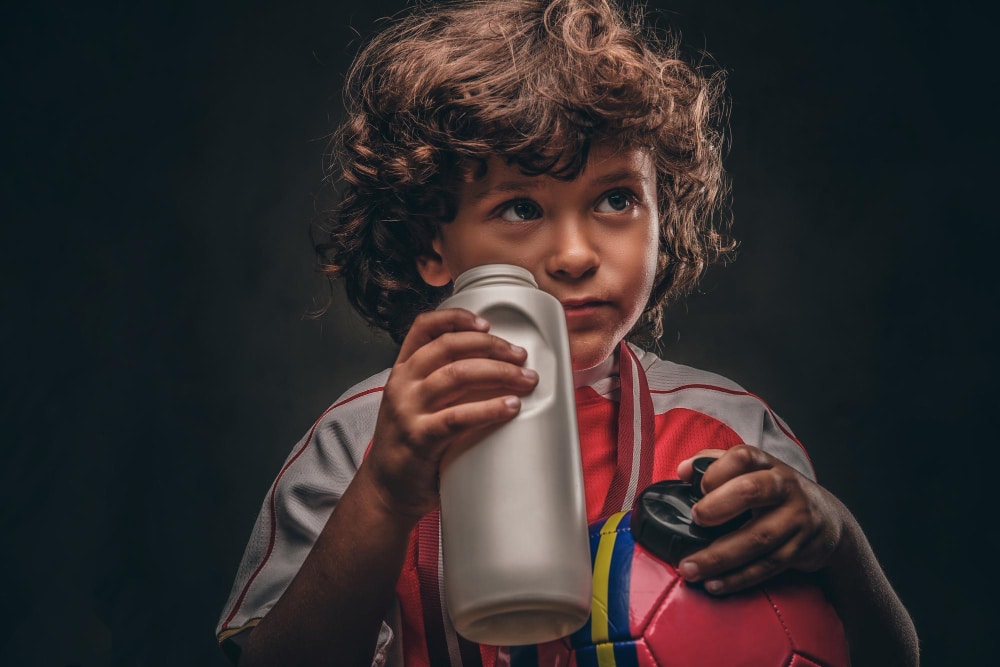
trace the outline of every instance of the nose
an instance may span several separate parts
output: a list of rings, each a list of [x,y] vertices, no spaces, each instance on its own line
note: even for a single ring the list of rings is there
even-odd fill
[[[600,254],[585,220],[574,218],[561,220],[551,228],[553,234],[551,251],[547,259],[547,270],[553,277],[564,280],[576,280],[594,273],[600,265]]]

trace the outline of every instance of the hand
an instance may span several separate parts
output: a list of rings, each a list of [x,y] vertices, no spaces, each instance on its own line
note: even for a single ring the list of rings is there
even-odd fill
[[[537,372],[522,367],[527,351],[488,333],[489,323],[469,311],[460,309],[446,309],[421,314],[416,319],[402,345],[385,387],[370,451],[363,466],[384,508],[394,515],[415,520],[434,509],[438,503],[438,471],[447,450],[470,446],[515,416],[520,408],[520,397],[530,392],[537,383]]]
[[[704,581],[706,591],[715,594],[732,593],[758,584],[788,569],[812,572],[830,565],[849,519],[846,508],[830,493],[779,460],[752,446],[741,445],[728,450],[705,450],[678,465],[678,474],[682,479],[691,480],[693,459],[702,456],[719,457],[708,469],[701,482],[706,495],[694,505],[692,515],[696,523],[707,526],[718,525],[749,509],[753,510],[753,518],[736,531],[720,538],[707,547],[682,560],[677,570],[687,581]]]

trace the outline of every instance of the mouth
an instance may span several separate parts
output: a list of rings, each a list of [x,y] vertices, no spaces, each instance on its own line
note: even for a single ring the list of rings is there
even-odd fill
[[[572,320],[576,319],[587,318],[595,314],[602,308],[610,305],[610,302],[594,298],[565,300],[561,302],[567,319]]]
[[[561,301],[564,309],[567,310],[581,309],[608,305],[608,301],[595,298],[582,298],[580,299],[569,299]]]

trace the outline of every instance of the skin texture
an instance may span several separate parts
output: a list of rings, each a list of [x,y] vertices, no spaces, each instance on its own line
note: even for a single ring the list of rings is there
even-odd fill
[[[613,151],[598,145],[593,151],[585,169],[577,178],[567,182],[547,176],[527,177],[498,158],[489,160],[484,178],[461,184],[458,194],[458,213],[454,221],[442,226],[433,246],[437,255],[421,259],[417,265],[424,280],[433,285],[446,285],[466,269],[488,263],[510,263],[530,270],[540,288],[565,303],[574,371],[593,367],[604,361],[639,318],[651,292],[656,268],[659,223],[656,196],[656,173],[651,158],[642,150]]]
[[[705,589],[712,593],[729,593],[755,585],[789,568],[812,572],[828,565],[845,528],[839,505],[832,495],[785,464],[756,448],[744,445],[727,452],[720,450],[706,450],[700,455],[718,457],[701,482],[706,496],[692,508],[692,517],[697,523],[710,526],[718,525],[748,509],[755,510],[753,519],[742,529],[718,539],[711,546],[679,563],[679,571],[688,581],[705,580]],[[683,479],[690,479],[693,461],[689,459],[680,464],[677,474]]]
[[[678,570],[687,581],[702,581],[710,594],[725,595],[749,588],[789,569],[818,573],[823,587],[844,623],[854,666],[875,665],[918,665],[919,648],[915,627],[884,574],[856,519],[836,497],[786,464],[756,448],[743,444],[727,451],[707,449],[678,465],[678,477],[690,481],[694,459],[705,455],[717,458],[702,479],[703,498],[693,507],[692,516],[698,524],[716,526],[750,509],[754,517],[737,531],[724,536],[680,562]]]
[[[525,352],[486,332],[489,325],[466,310],[450,309],[420,315],[410,330],[385,386],[371,450],[334,510],[306,560],[281,598],[249,635],[240,665],[370,665],[381,620],[389,607],[403,563],[408,536],[420,517],[437,506],[437,468],[448,447],[467,445],[517,415],[520,396],[529,392],[537,382],[533,375],[521,372]],[[458,398],[475,387],[478,400],[463,403]]]
[[[289,588],[249,636],[240,665],[370,665],[381,620],[392,601],[411,529],[438,504],[438,468],[447,451],[470,446],[517,414],[521,397],[533,390],[538,376],[523,367],[525,351],[489,334],[489,323],[464,310],[448,309],[419,315],[406,337],[385,386],[371,449]],[[464,270],[485,263],[511,263],[531,271],[539,287],[564,303],[574,369],[591,368],[606,359],[640,316],[653,286],[658,240],[655,170],[643,150],[614,151],[597,145],[584,171],[571,181],[544,176],[527,177],[497,158],[488,162],[485,176],[459,184],[457,217],[440,228],[432,256],[417,258],[418,272],[429,285],[446,285]],[[752,507],[756,516],[748,525],[683,561],[680,572],[689,580],[706,580],[708,591],[723,595],[750,586],[789,568],[822,572],[830,596],[845,622],[855,664],[916,665],[916,635],[908,616],[882,573],[860,528],[845,507],[826,490],[756,448],[741,445],[721,455],[702,480],[706,495],[696,506],[696,520],[711,526]],[[677,474],[689,480],[691,460],[681,463]]]

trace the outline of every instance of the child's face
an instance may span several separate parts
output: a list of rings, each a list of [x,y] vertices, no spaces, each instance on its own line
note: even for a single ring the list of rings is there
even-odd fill
[[[464,271],[486,263],[509,263],[531,271],[540,288],[561,300],[566,314],[574,370],[593,367],[606,359],[639,318],[651,292],[656,269],[659,223],[656,196],[656,174],[652,159],[644,149],[614,150],[599,145],[592,151],[585,169],[572,181],[561,181],[549,176],[527,176],[497,157],[489,160],[485,176],[459,185],[457,215],[453,221],[442,225],[433,247],[438,256],[421,258],[417,265],[424,280],[431,285],[444,286]]]

